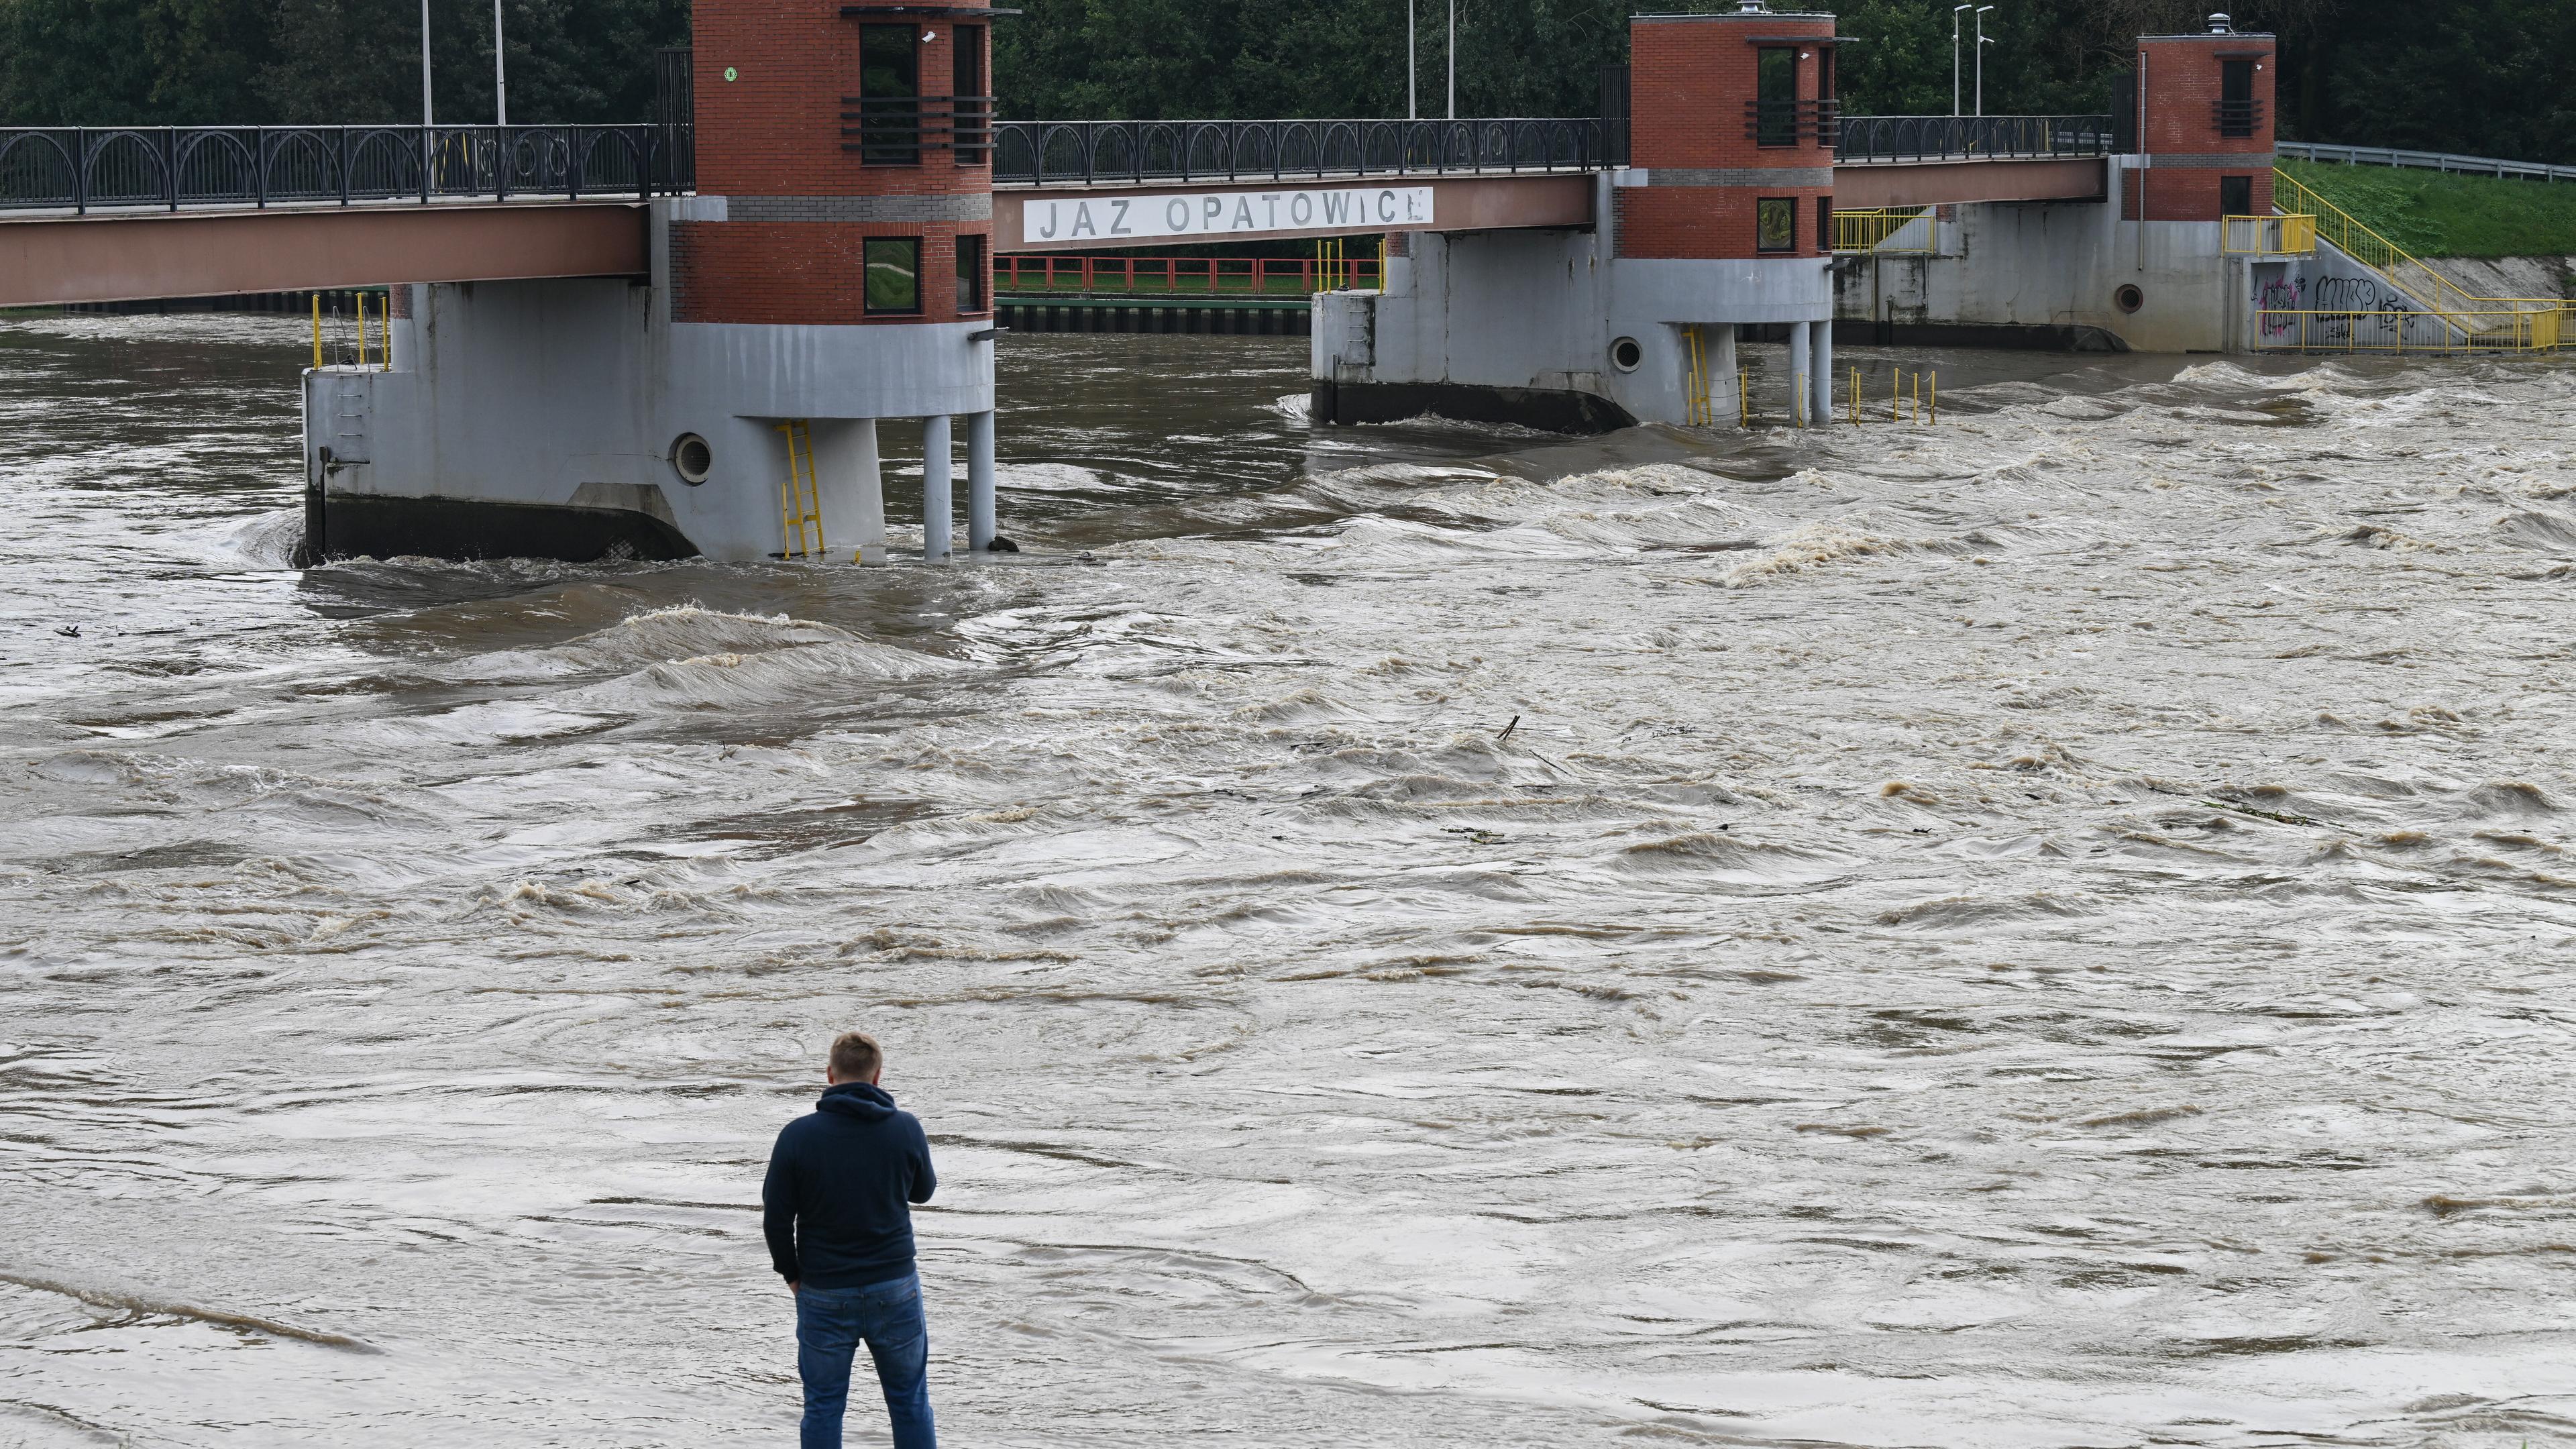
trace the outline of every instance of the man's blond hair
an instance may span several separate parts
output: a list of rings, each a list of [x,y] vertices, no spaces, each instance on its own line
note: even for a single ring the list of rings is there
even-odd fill
[[[863,1032],[854,1031],[841,1034],[832,1044],[827,1065],[832,1076],[843,1082],[867,1082],[876,1074],[882,1065],[883,1055],[880,1045],[873,1037]]]

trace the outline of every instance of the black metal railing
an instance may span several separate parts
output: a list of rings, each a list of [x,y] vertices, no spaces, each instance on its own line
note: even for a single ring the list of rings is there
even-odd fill
[[[1751,101],[1745,101],[1746,137],[1762,147],[1791,147],[1803,144],[1830,145],[1834,141],[1838,102],[1829,100]]]
[[[2264,103],[2258,99],[2233,100],[2221,99],[2213,102],[2213,115],[2219,134],[2224,138],[2249,138],[2256,135],[2263,119]]]
[[[961,163],[981,163],[993,151],[993,97],[867,98],[850,96],[841,98],[842,151],[858,154],[865,165],[919,165],[923,151],[954,151]]]
[[[650,125],[416,126],[0,129],[0,210],[117,208],[336,203],[474,198],[651,196],[687,192],[694,183],[686,126]]]
[[[1001,122],[994,125],[996,184],[1025,185],[1264,179],[1373,175],[1593,171],[1613,164],[1601,119],[1516,119],[1394,120]]]
[[[1964,159],[2107,155],[2112,151],[2113,119],[2109,114],[2074,116],[1892,117],[1844,116],[1837,120],[1836,162],[1843,164]]]
[[[1598,71],[1600,107],[1607,164],[1617,168],[1629,165],[1631,137],[1631,70],[1626,64],[1601,66]]]

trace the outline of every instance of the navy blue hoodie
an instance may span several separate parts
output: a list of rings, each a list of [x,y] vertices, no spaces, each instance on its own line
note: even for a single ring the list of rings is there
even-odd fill
[[[897,1109],[890,1095],[871,1083],[840,1083],[826,1088],[813,1112],[785,1126],[776,1141],[763,1189],[764,1228],[774,1267],[788,1281],[821,1289],[853,1288],[900,1278],[914,1271],[914,1245],[907,1203],[928,1202],[936,1186],[926,1136],[916,1117]]]

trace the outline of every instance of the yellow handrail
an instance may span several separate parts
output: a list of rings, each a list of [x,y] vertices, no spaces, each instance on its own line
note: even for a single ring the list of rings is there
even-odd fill
[[[2305,256],[2314,253],[2317,231],[2317,217],[2306,212],[2269,216],[2233,215],[2222,217],[2222,254],[2259,257]]]
[[[1837,254],[1858,254],[1874,252],[1905,255],[1933,254],[1938,247],[1938,219],[1928,208],[1898,209],[1879,208],[1832,212],[1834,231],[1832,249]],[[1919,218],[1926,220],[1925,238],[1919,246],[1891,248],[1885,244]]]
[[[789,470],[782,487],[783,543],[781,558],[822,558],[824,548],[819,505],[819,481],[816,475],[809,423],[802,419],[793,419],[776,426],[787,438]]]
[[[1707,426],[1713,424],[1713,409],[1699,326],[1691,325],[1684,328],[1688,357],[1688,371],[1686,385],[1686,420],[1689,426]]]
[[[2482,313],[2500,311],[2536,310],[2555,312],[2563,308],[2562,298],[2493,298],[2470,293],[2276,166],[2276,189],[2286,188],[2302,211],[2313,215],[2320,234],[2342,252],[2381,274],[2392,286],[2428,310],[2441,313]],[[2410,271],[2422,280],[2410,286],[2406,273]]]

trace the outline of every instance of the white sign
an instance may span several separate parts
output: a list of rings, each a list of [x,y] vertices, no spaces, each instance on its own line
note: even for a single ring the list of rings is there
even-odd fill
[[[1023,202],[1023,244],[1065,244],[1079,241],[1221,236],[1229,234],[1291,231],[1354,232],[1430,225],[1434,216],[1432,187],[1412,186],[1167,194],[1140,196],[1027,195]]]

